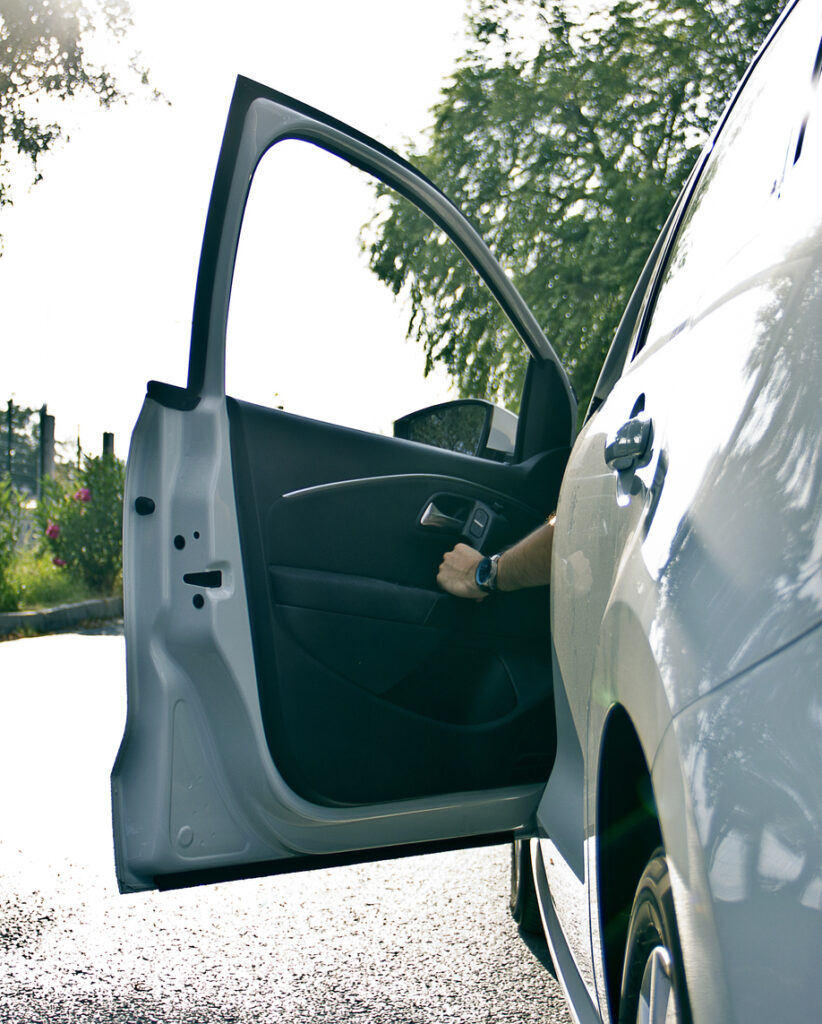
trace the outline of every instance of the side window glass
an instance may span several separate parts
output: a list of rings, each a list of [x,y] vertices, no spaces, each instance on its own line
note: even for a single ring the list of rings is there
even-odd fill
[[[373,221],[389,203],[387,194],[377,199],[373,178],[334,155],[303,140],[286,140],[273,145],[256,170],[245,213],[233,279],[226,342],[226,391],[235,398],[344,426],[391,435],[396,421],[415,411],[460,398],[443,369],[436,362],[427,374],[423,346],[407,338],[411,313],[407,287],[396,296],[369,269],[365,249]],[[465,259],[444,234],[441,241],[449,266]],[[423,300],[443,318],[436,294]],[[455,330],[459,328],[456,309],[452,318]],[[492,396],[479,394],[471,398],[494,400]],[[488,300],[497,304],[483,284]]]
[[[818,6],[806,2],[793,13],[758,63],[735,104],[697,183],[665,264],[651,313],[636,352],[674,337],[687,327],[723,285],[725,268],[742,253],[766,214],[766,204],[777,200],[788,166],[812,71],[819,21]]]

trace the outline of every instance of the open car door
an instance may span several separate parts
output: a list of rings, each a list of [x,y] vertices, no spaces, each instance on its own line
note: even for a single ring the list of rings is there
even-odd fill
[[[554,508],[574,429],[576,402],[556,356],[526,306],[477,234],[446,197],[414,168],[374,141],[323,114],[250,81],[237,80],[208,213],[196,294],[187,387],[151,382],[130,446],[125,504],[124,565],[128,690],[128,722],[112,776],[116,865],[121,891],[167,888],[455,846],[504,841],[529,825],[555,756],[555,733],[547,589],[462,602],[439,591],[434,578],[443,553],[461,539],[491,554],[538,526]],[[284,140],[320,148],[366,172],[410,201],[448,236],[485,282],[530,356],[513,453],[499,459],[339,426],[230,398],[225,391],[226,328],[237,247],[251,182],[264,155]]]

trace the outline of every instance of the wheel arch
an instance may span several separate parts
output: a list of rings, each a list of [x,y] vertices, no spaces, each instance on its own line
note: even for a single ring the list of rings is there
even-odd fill
[[[663,844],[649,766],[636,729],[625,707],[616,703],[608,713],[601,742],[596,794],[597,881],[601,951],[611,1019],[617,1020],[621,977],[630,915],[637,884],[653,851]]]

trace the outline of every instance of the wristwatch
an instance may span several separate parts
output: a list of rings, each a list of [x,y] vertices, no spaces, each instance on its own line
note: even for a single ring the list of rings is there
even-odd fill
[[[478,587],[487,592],[491,592],[497,589],[496,583],[500,556],[499,553],[489,557],[487,555],[478,563],[475,574],[475,581]]]

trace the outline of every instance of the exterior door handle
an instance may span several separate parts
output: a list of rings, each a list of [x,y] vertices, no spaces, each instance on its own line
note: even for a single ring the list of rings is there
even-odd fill
[[[606,443],[604,456],[607,464],[616,471],[630,470],[647,464],[650,459],[653,437],[653,425],[650,416],[638,415],[625,422]]]

